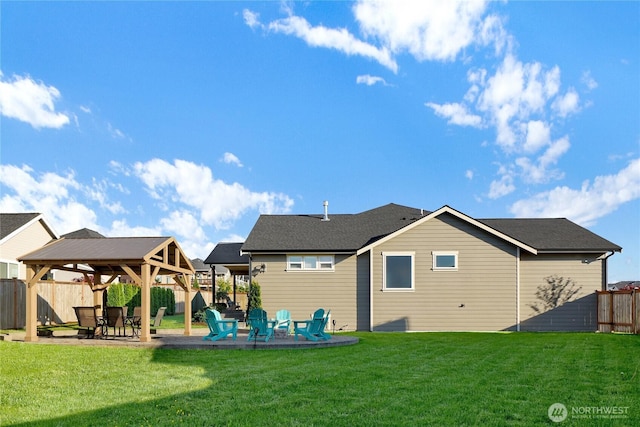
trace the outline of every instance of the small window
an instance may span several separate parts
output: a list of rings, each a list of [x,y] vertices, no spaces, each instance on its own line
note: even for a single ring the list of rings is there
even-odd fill
[[[414,290],[414,253],[383,253],[383,290]]]
[[[334,255],[290,255],[287,259],[288,270],[298,271],[296,270],[309,271],[334,271]]]
[[[445,251],[438,252],[433,252],[433,270],[452,270],[454,271],[458,269],[458,251],[451,251],[443,252]]]
[[[301,256],[289,256],[288,259],[288,269],[291,270],[301,270],[303,266],[303,257]]]
[[[7,262],[0,262],[0,279],[8,279],[17,278],[19,273],[19,265],[15,263]]]

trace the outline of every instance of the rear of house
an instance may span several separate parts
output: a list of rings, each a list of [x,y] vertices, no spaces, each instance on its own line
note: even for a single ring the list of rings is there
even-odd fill
[[[290,310],[295,319],[305,319],[318,307],[332,310],[331,328],[351,330],[396,331],[597,330],[595,291],[605,287],[607,257],[622,248],[565,219],[521,220],[512,219],[476,220],[447,206],[432,212],[390,204],[360,214],[324,216],[262,215],[241,250],[250,255],[251,264],[258,266],[256,279],[261,285],[263,306],[270,313],[282,308]]]

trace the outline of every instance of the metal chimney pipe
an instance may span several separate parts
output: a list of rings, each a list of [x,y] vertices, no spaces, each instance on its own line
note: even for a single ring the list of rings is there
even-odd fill
[[[324,211],[324,216],[322,220],[323,221],[329,221],[328,212],[328,206],[329,202],[325,200],[323,203]]]

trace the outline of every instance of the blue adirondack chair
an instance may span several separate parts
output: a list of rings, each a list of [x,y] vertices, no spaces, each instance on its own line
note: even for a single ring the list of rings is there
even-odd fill
[[[300,321],[294,321],[294,340],[298,341],[298,335],[300,335],[311,341],[327,340],[331,338],[330,334],[325,333],[324,330],[328,321],[330,311],[325,315],[324,309],[321,308],[316,310],[310,320]]]
[[[237,337],[238,325],[238,319],[223,319],[218,311],[213,309],[207,309],[205,313],[207,325],[209,326],[210,332],[207,336],[203,337],[203,340],[218,341],[216,340],[224,339],[230,335],[235,342]]]
[[[275,327],[276,336],[278,331],[284,331],[285,336],[289,335],[291,323],[291,315],[289,311],[284,309],[282,309],[278,311],[277,310],[275,320],[276,320]]]
[[[273,327],[275,322],[268,320],[267,313],[263,309],[257,308],[253,308],[249,313],[247,321],[248,325],[250,325],[250,330],[247,341],[256,340],[262,340],[266,342],[272,337],[273,337],[274,331]]]

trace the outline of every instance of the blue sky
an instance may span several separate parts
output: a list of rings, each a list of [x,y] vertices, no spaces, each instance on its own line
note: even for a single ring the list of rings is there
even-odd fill
[[[42,212],[59,235],[85,227],[110,235],[173,235],[190,257],[206,257],[218,241],[244,241],[260,213],[321,213],[323,200],[329,200],[329,213],[358,213],[390,202],[434,211],[445,204],[476,218],[517,217],[566,217],[625,248],[609,260],[609,281],[640,279],[640,2],[439,2],[435,1],[321,2],[1,2],[0,87],[1,141],[0,206],[1,212]]]

